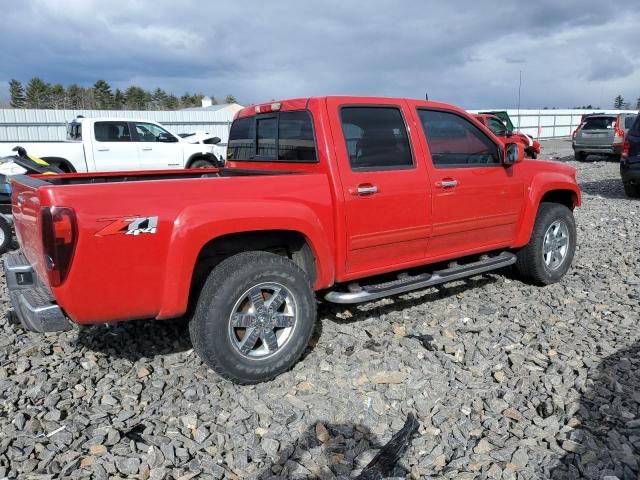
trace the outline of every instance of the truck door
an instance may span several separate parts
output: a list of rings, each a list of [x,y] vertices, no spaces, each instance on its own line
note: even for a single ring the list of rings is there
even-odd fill
[[[127,121],[98,121],[94,123],[94,140],[92,148],[96,171],[120,171],[135,170],[139,169],[138,152],[136,145],[132,142],[129,125]]]
[[[428,251],[429,258],[502,247],[513,241],[525,199],[525,183],[522,176],[518,174],[518,164],[506,168],[502,163],[499,151],[503,147],[472,122],[457,112],[445,110],[419,107],[416,113],[426,138],[425,151],[430,152],[431,172],[433,189],[433,230]]]
[[[403,102],[377,100],[371,105],[342,105],[340,98],[327,100],[335,144],[345,207],[346,241],[346,257],[345,274],[349,276],[378,273],[385,270],[394,270],[406,265],[418,263],[424,258],[430,230],[430,189],[424,164],[418,161],[412,145],[411,133],[407,125]]]
[[[179,142],[178,138],[157,124],[145,122],[132,122],[133,137],[138,150],[140,165],[140,169],[146,170],[163,169],[178,169],[183,168],[184,164],[183,153],[183,144]]]

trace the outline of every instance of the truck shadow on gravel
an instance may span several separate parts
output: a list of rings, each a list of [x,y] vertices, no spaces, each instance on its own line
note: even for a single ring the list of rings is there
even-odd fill
[[[584,182],[580,182],[580,186],[583,193],[596,196],[613,199],[627,199],[624,192],[622,182],[620,178],[614,179],[606,179]]]
[[[149,320],[140,320],[111,325],[98,325],[80,328],[77,335],[76,344],[91,351],[103,353],[114,358],[120,358],[135,362],[143,358],[150,359],[161,356],[186,352],[193,348],[189,334],[188,319],[182,318],[167,321]],[[322,332],[321,322],[316,322],[311,341],[302,358],[306,357],[318,342]]]
[[[566,439],[560,439],[559,443],[568,453],[561,459],[560,463],[552,472],[551,478],[555,480],[571,480],[578,479],[599,480],[611,476],[612,480],[616,477],[620,480],[638,480],[640,471],[640,342],[630,348],[624,349],[606,358],[590,372],[586,385],[586,389],[581,398],[579,410],[575,415],[579,423]]]
[[[338,324],[348,324],[362,321],[373,316],[378,316],[400,311],[434,301],[451,297],[463,293],[483,288],[498,281],[501,275],[512,280],[516,278],[507,267],[507,269],[497,270],[491,273],[459,280],[448,284],[444,284],[429,288],[392,296],[372,302],[373,306],[366,304],[340,305],[322,301],[318,308],[318,315],[320,319],[325,319]],[[374,305],[376,303],[389,300],[393,302]],[[358,306],[365,305],[364,309]]]

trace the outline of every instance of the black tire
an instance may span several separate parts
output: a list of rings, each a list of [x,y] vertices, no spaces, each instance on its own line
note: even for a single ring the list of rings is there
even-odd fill
[[[529,243],[517,252],[516,270],[521,277],[537,285],[547,285],[559,281],[566,273],[570,267],[575,253],[577,236],[575,222],[572,211],[564,205],[556,203],[545,203],[540,204],[533,230]],[[544,241],[546,233],[555,222],[561,222],[557,225],[563,224],[566,228],[568,240],[567,248],[561,262],[556,266],[550,266],[545,262],[544,253]]]
[[[191,340],[195,351],[205,363],[221,376],[238,384],[253,384],[267,381],[288,370],[298,361],[309,343],[316,318],[316,300],[308,277],[297,265],[287,258],[267,252],[244,252],[224,260],[210,273],[200,294],[194,315],[189,326]],[[288,299],[292,297],[295,315],[292,330],[268,328],[281,337],[270,337],[285,342],[263,357],[252,358],[242,352],[236,342],[241,342],[252,328],[258,331],[257,348],[267,349],[268,342],[259,320],[267,322],[272,320],[269,298],[264,298],[263,285],[284,285]],[[232,327],[232,317],[236,312],[252,320],[255,326],[245,328],[243,336],[236,336],[243,327]],[[255,304],[248,291],[259,286],[262,299],[263,316],[250,314]],[[292,303],[284,303],[276,309],[290,308]],[[251,349],[251,354],[259,353]],[[247,304],[242,303],[244,299],[248,300]],[[241,310],[243,304],[247,310]]]
[[[536,159],[537,157],[537,153],[533,150],[525,150],[525,157],[532,159]]]
[[[582,162],[586,160],[587,156],[586,152],[576,151],[574,153],[575,160],[578,161]]]
[[[1,239],[0,244],[0,255],[6,253],[10,247],[12,243],[12,229],[10,224],[2,217],[0,217],[0,235]]]
[[[626,196],[630,197],[631,198],[640,198],[640,185],[627,184],[623,184],[624,189]]]
[[[212,168],[215,166],[210,161],[202,159],[198,159],[200,160],[195,160],[190,166],[189,168]]]

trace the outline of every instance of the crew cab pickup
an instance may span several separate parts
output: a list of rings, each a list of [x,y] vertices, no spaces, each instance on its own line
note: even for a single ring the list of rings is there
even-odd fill
[[[13,177],[12,209],[21,250],[6,257],[4,265],[11,299],[17,318],[27,330],[48,331],[70,328],[71,322],[83,325],[148,318],[162,320],[188,315],[192,345],[204,362],[225,378],[241,383],[266,381],[291,367],[306,349],[316,318],[316,295],[336,303],[364,302],[513,265],[524,279],[542,285],[558,281],[569,269],[577,242],[573,210],[582,202],[573,167],[538,159],[524,162],[520,142],[504,143],[462,110],[448,104],[393,98],[325,97],[288,100],[252,106],[239,111],[232,125],[225,168],[215,169]]]
[[[42,159],[66,172],[84,172],[197,168],[218,166],[223,159],[224,149],[216,144],[221,141],[218,137],[209,138],[207,144],[199,143],[200,139],[193,136],[182,138],[158,123],[148,120],[139,120],[127,118],[88,118],[78,117],[67,125],[67,141],[39,142],[0,142],[0,157],[12,155],[12,150],[17,146],[25,148],[29,155],[33,155]]]

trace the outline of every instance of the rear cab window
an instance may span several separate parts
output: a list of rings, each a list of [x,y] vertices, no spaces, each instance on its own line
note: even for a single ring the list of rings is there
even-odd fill
[[[307,110],[296,110],[262,114],[236,119],[231,126],[227,151],[227,160],[234,161],[255,161],[300,163],[317,162],[316,146],[311,116]]]

